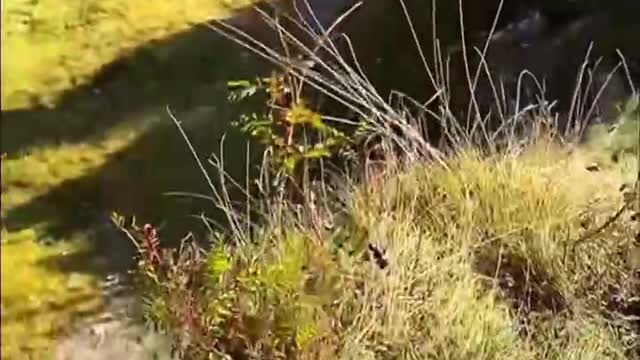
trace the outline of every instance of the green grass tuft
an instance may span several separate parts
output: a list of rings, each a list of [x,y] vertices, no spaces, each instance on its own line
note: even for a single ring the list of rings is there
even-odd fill
[[[343,194],[348,205],[338,213],[317,214],[307,207],[276,216],[251,244],[222,248],[216,247],[205,261],[210,276],[205,284],[187,289],[203,309],[211,308],[211,300],[218,304],[215,325],[209,329],[206,315],[196,327],[199,338],[183,350],[187,353],[206,359],[208,344],[218,344],[215,351],[243,357],[253,353],[260,358],[359,359],[388,358],[417,359],[624,359],[637,343],[628,343],[632,325],[621,318],[610,298],[631,292],[634,269],[625,261],[633,245],[633,223],[626,216],[595,232],[625,201],[617,188],[635,175],[613,168],[591,173],[587,168],[593,156],[582,149],[571,152],[551,142],[541,141],[516,154],[497,154],[487,157],[469,149],[447,160],[445,166],[422,161],[402,170],[390,170],[373,183],[356,187]],[[175,304],[159,313],[152,308],[154,316],[172,319],[173,337],[179,343],[194,336],[187,327],[175,327],[185,310],[177,292],[169,290],[160,294],[153,292],[156,301]],[[367,243],[386,250],[387,268],[379,269],[366,248]],[[319,230],[312,224],[333,222],[332,230]],[[171,280],[167,276],[160,287],[171,289]],[[211,296],[211,289],[228,297]]]

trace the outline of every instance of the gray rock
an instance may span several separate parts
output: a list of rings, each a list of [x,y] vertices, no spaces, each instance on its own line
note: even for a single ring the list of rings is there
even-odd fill
[[[112,320],[107,322],[94,324],[86,327],[62,341],[56,350],[56,360],[107,360],[120,359],[143,360],[165,360],[174,359],[171,354],[170,342],[164,336],[150,331],[139,325],[133,325],[123,320]]]
[[[55,358],[61,360],[107,360],[120,359],[143,360],[165,360],[174,359],[171,354],[170,340],[165,336],[146,328],[141,321],[141,313],[140,302],[133,292],[134,291],[124,275],[119,273],[107,275],[102,285],[102,292],[106,306],[102,313],[90,319],[84,319],[77,323],[73,332],[67,337],[62,339],[55,350]]]

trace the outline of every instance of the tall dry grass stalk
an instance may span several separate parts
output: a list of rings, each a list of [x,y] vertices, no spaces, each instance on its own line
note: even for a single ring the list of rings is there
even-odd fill
[[[624,359],[639,344],[632,320],[624,317],[610,299],[614,295],[628,302],[633,289],[633,275],[623,256],[633,236],[628,221],[606,217],[620,207],[622,200],[616,187],[619,178],[603,171],[588,176],[578,155],[567,150],[566,144],[578,141],[592,108],[583,89],[591,85],[585,59],[568,117],[575,126],[561,130],[540,84],[541,95],[537,104],[526,104],[518,97],[513,108],[504,97],[504,84],[490,83],[497,113],[486,114],[475,97],[481,73],[492,79],[487,59],[490,39],[476,52],[482,61],[472,69],[466,39],[461,40],[470,105],[466,120],[457,118],[451,104],[448,58],[434,31],[435,63],[429,65],[404,2],[400,0],[426,73],[436,91],[426,105],[397,92],[385,100],[367,78],[352,50],[344,53],[336,42],[340,39],[352,49],[349,37],[334,32],[344,18],[358,9],[358,3],[326,28],[316,18],[304,19],[295,5],[293,14],[282,14],[288,25],[259,8],[254,9],[279,36],[281,47],[270,47],[225,21],[210,24],[211,28],[286,70],[299,97],[309,88],[328,97],[355,113],[367,126],[368,136],[380,139],[386,160],[376,175],[359,184],[358,177],[338,173],[336,181],[319,181],[302,204],[292,204],[273,191],[266,159],[254,194],[224,172],[224,152],[213,160],[221,186],[216,186],[201,161],[197,161],[211,188],[212,200],[226,213],[235,245],[233,266],[266,267],[276,264],[277,275],[299,260],[295,239],[304,239],[301,251],[309,257],[303,267],[285,270],[306,276],[305,289],[294,295],[298,302],[308,298],[307,285],[316,292],[328,278],[337,279],[329,293],[313,293],[313,299],[331,298],[315,308],[323,315],[312,321],[318,334],[311,345],[299,349],[298,358],[339,359]],[[449,146],[438,149],[424,136],[423,121],[439,121]],[[246,346],[254,359],[269,353],[270,335]],[[228,192],[230,186],[244,190],[248,212],[239,212]],[[375,258],[367,248],[379,250],[387,266],[360,258]],[[325,119],[355,126],[353,120],[327,115]],[[331,255],[329,248],[340,241],[346,250]],[[314,41],[301,40],[293,34],[301,31]],[[280,303],[267,303],[264,309],[279,309]],[[519,78],[518,87],[530,73],[523,72]],[[464,30],[464,14],[460,13],[460,30]],[[432,22],[438,14],[433,0]],[[590,228],[598,232],[584,240]],[[488,39],[497,31],[495,21]]]
[[[504,1],[500,2],[497,13],[482,48],[470,48],[464,35],[460,39],[464,76],[470,101],[466,119],[460,119],[452,108],[451,59],[450,47],[440,43],[435,24],[438,15],[436,1],[432,1],[432,38],[434,63],[429,64],[415,29],[413,20],[404,1],[400,0],[406,21],[412,35],[411,41],[416,48],[434,95],[423,103],[393,90],[389,99],[384,99],[364,73],[348,36],[339,32],[341,24],[362,6],[362,2],[356,3],[327,26],[319,21],[307,0],[285,1],[273,11],[266,11],[264,6],[254,6],[251,11],[251,21],[261,20],[267,29],[277,35],[278,45],[255,37],[255,31],[246,31],[234,21],[217,21],[205,24],[215,31],[271,62],[287,73],[296,99],[304,98],[306,94],[320,94],[338,103],[358,120],[326,113],[325,119],[343,126],[364,129],[364,137],[381,139],[385,150],[395,149],[386,164],[405,164],[427,160],[446,167],[446,154],[457,149],[479,146],[494,154],[498,150],[517,154],[525,146],[543,135],[568,144],[579,142],[596,104],[611,79],[621,69],[628,70],[623,58],[613,69],[600,88],[594,89],[593,73],[597,70],[598,60],[593,68],[589,68],[591,48],[587,52],[577,78],[568,114],[553,113],[553,102],[545,98],[544,83],[537,80],[533,74],[525,69],[518,76],[515,99],[506,98],[504,84],[495,82],[489,64],[488,53],[496,34],[498,21]],[[486,111],[477,100],[481,75],[487,77],[492,106]],[[440,146],[425,135],[428,122],[439,124],[447,147]],[[522,91],[526,79],[535,83],[538,90],[535,103],[526,103]],[[459,0],[459,21],[460,33],[465,34],[462,0]],[[214,195],[216,201],[230,206],[230,199],[223,194]],[[215,164],[219,173],[224,174],[222,159],[217,159]],[[474,53],[480,59],[473,69],[470,58]],[[228,214],[229,222],[238,223],[237,216]],[[221,183],[234,181],[221,174]],[[234,226],[237,233],[242,233],[240,225]],[[269,185],[263,184],[259,187],[264,191]]]
[[[373,126],[374,131],[383,133],[406,149],[413,148],[405,143],[413,142],[421,152],[437,157],[438,151],[420,136],[423,120],[441,123],[448,141],[456,145],[482,142],[491,147],[498,141],[514,141],[519,133],[537,126],[541,119],[557,122],[557,115],[552,112],[554,99],[545,99],[544,84],[525,68],[518,77],[515,99],[505,98],[505,84],[494,81],[488,55],[497,31],[498,18],[503,5],[502,1],[482,48],[471,48],[463,34],[460,39],[464,78],[470,100],[464,119],[456,118],[451,107],[452,86],[449,82],[453,69],[449,68],[451,60],[450,44],[441,44],[435,26],[437,14],[436,2],[432,0],[432,39],[434,64],[429,64],[415,29],[412,17],[403,0],[399,0],[412,35],[411,41],[416,48],[434,95],[424,104],[393,91],[391,99],[383,99],[364,73],[348,36],[339,32],[341,23],[349,16],[353,16],[363,2],[357,3],[328,26],[324,26],[313,15],[313,10],[306,0],[286,2],[292,8],[274,16],[257,7],[253,11],[259,15],[265,25],[278,35],[281,46],[275,47],[260,41],[232,23],[223,21],[208,24],[211,28],[268,60],[292,75],[296,80],[295,88],[301,91],[303,87],[310,88],[336,101]],[[577,76],[575,90],[565,122],[573,125],[563,129],[554,129],[565,137],[577,138],[583,133],[585,124],[593,115],[596,104],[613,76],[627,66],[622,59],[607,76],[602,85],[595,89],[594,76],[601,62],[598,58],[590,68],[591,47],[586,54]],[[491,114],[480,106],[478,99],[480,75],[487,77],[491,97],[490,102],[495,105]],[[526,103],[522,93],[525,79],[534,82],[539,93],[534,95],[536,103]],[[401,140],[397,134],[391,134],[389,128],[395,126],[402,128],[404,133]],[[460,33],[465,34],[464,17],[460,0]],[[408,113],[409,108],[418,108],[426,119],[416,120],[415,111]],[[474,69],[470,58],[475,55],[480,57]],[[351,119],[327,118],[352,124]],[[302,10],[312,16],[304,18]],[[514,101],[515,107],[509,106],[508,101]]]

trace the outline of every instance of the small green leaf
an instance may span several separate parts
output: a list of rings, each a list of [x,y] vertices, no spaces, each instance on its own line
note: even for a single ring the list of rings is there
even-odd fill
[[[284,160],[284,166],[286,170],[290,173],[292,173],[295,169],[297,162],[298,164],[299,159],[297,156],[292,154],[293,155],[286,156]]]
[[[210,254],[207,262],[208,272],[212,278],[217,280],[232,267],[231,260],[224,250],[216,250]]]

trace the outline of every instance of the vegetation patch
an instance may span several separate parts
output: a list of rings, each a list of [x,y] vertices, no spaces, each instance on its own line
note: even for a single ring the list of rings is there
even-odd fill
[[[636,232],[630,206],[616,221],[609,220],[631,195],[618,191],[624,181],[612,171],[590,172],[583,152],[568,153],[552,142],[541,141],[516,154],[497,154],[487,157],[469,149],[449,159],[444,166],[422,161],[402,170],[387,171],[378,182],[343,191],[344,209],[319,214],[308,208],[292,208],[272,217],[250,241],[233,246],[215,245],[208,254],[190,246],[171,256],[196,267],[186,270],[170,260],[152,260],[150,244],[162,248],[156,232],[151,242],[142,230],[139,242],[149,298],[149,316],[162,328],[172,333],[178,349],[197,358],[226,354],[236,358],[407,358],[462,359],[562,358],[623,359],[639,344],[633,340],[632,323],[609,304],[613,297],[634,292],[635,271],[628,261]],[[378,249],[388,265],[379,267],[372,249]],[[189,287],[179,286],[177,281],[188,281]]]
[[[68,2],[64,4],[54,1],[17,1],[5,3],[2,14],[2,66],[3,80],[2,109],[7,110],[40,105],[54,105],[62,92],[83,84],[100,68],[140,45],[155,40],[161,39],[202,21],[229,14],[229,5],[221,1],[188,0],[177,3],[158,1],[153,2],[120,0]]]
[[[637,167],[637,103],[628,104],[617,128],[598,135],[590,147],[573,150],[542,138],[532,144],[487,154],[470,146],[436,162],[424,155],[428,151],[409,153],[411,160],[393,162],[395,154],[384,154],[389,161],[361,183],[346,175],[331,183],[308,188],[291,203],[283,197],[260,199],[252,209],[261,219],[225,208],[236,232],[223,235],[211,232],[206,251],[192,234],[173,250],[167,243],[176,243],[157,226],[118,223],[127,229],[140,253],[140,286],[145,289],[148,321],[170,335],[179,354],[187,358],[273,359],[277,358],[324,359],[467,359],[620,359],[637,357],[638,341],[637,271],[640,267],[638,244]],[[145,3],[115,0],[72,4],[14,2],[3,11],[3,109],[14,110],[55,106],[65,91],[85,84],[96,71],[140,44],[167,37],[193,24],[227,12],[220,2]],[[49,221],[41,222],[26,229],[3,228],[2,353],[6,358],[45,357],[77,316],[87,316],[101,307],[94,277],[63,272],[57,263],[62,258],[84,254],[86,233],[47,247]],[[31,146],[2,160],[2,213],[15,210],[80,177],[90,174],[140,137],[142,129],[125,126],[88,143]],[[321,163],[350,141],[298,97],[278,103],[283,88],[272,82],[267,103],[274,111],[245,118],[243,129],[276,153],[266,171],[281,170],[296,183],[309,162]],[[360,113],[376,112],[379,122],[399,121],[397,114],[379,114],[389,107],[352,71],[340,88]],[[153,165],[138,163],[130,166],[148,172],[150,178],[160,178]],[[60,209],[52,203],[44,204],[53,224]],[[153,58],[167,56],[162,50],[152,52]],[[181,168],[169,170],[182,177]],[[93,120],[81,113],[83,123]],[[245,92],[254,85],[242,83]]]
[[[41,202],[58,189],[83,178],[89,178],[135,142],[148,130],[149,121],[141,121],[130,115],[125,123],[97,134],[84,135],[87,129],[99,129],[104,127],[91,122],[106,121],[109,115],[120,116],[83,92],[71,106],[58,109],[61,99],[89,84],[94,76],[106,66],[139,48],[174,35],[200,22],[229,14],[232,6],[220,1],[153,2],[109,1],[18,1],[2,3],[2,91],[3,131],[3,150],[10,152],[2,160],[2,352],[5,359],[44,358],[51,355],[57,341],[66,334],[77,317],[85,317],[102,308],[96,276],[84,272],[91,266],[82,262],[90,262],[89,232],[60,233],[50,230],[58,225],[62,217],[73,213],[79,224],[86,220],[85,202],[93,201],[84,187],[76,186],[71,193]],[[79,137],[82,141],[54,141],[42,144],[32,138],[46,138],[52,134],[64,134],[63,139]],[[28,208],[19,214],[17,221],[29,225],[19,226],[7,221],[7,215],[23,207]],[[128,170],[134,166],[130,161],[118,171],[120,177],[132,176]],[[69,261],[75,262],[74,267],[78,272],[70,271],[65,267]],[[153,55],[162,58],[166,53],[157,52]],[[16,143],[15,139],[25,139],[25,143]],[[104,179],[106,185],[114,179]]]

